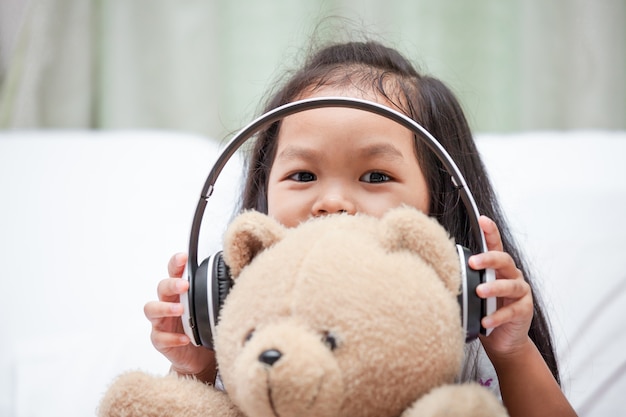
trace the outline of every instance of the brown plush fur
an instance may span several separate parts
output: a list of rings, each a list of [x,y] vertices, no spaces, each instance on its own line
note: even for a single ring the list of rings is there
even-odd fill
[[[411,208],[397,208],[379,219],[361,215],[337,215],[312,220],[292,229],[285,228],[267,216],[252,211],[239,216],[228,229],[225,240],[224,254],[236,282],[221,312],[215,343],[219,367],[228,395],[198,382],[173,378],[152,378],[139,374],[127,375],[113,384],[103,401],[100,415],[198,415],[211,416],[236,415],[238,409],[247,417],[371,417],[456,415],[461,416],[505,416],[506,412],[493,395],[478,385],[451,385],[461,366],[464,338],[456,296],[459,288],[459,264],[454,244],[436,221]],[[260,356],[267,351],[279,351],[281,357],[271,366],[261,361]],[[192,402],[195,413],[183,414],[178,410]],[[125,413],[113,412],[109,404],[130,411]],[[182,384],[196,384],[193,396]]]
[[[140,372],[129,372],[118,377],[105,395],[100,404],[98,411],[98,416],[137,417],[186,417],[209,416],[232,417],[242,416],[238,409],[234,406],[225,393],[212,389],[208,386],[192,378],[182,378],[172,374],[162,377],[153,376]]]

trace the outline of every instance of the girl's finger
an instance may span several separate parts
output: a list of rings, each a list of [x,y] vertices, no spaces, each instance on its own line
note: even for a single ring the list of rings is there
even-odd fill
[[[168,273],[170,277],[180,278],[182,276],[187,260],[187,254],[183,253],[178,253],[173,255],[168,262]]]
[[[514,303],[510,303],[499,308],[495,312],[484,318],[481,322],[485,328],[493,328],[501,326],[505,324],[517,321],[520,322],[526,322],[528,317],[532,317],[533,306],[531,298],[523,298]]]
[[[168,349],[178,347],[185,346],[190,343],[190,339],[184,334],[174,333],[156,330],[151,331],[151,340],[153,345],[158,351],[162,352]]]
[[[476,293],[482,298],[496,297],[500,299],[522,299],[531,293],[530,285],[521,278],[517,279],[502,279],[487,283],[480,284],[476,289]]]
[[[489,252],[472,255],[469,259],[469,266],[477,270],[489,268],[496,271],[497,278],[502,279],[515,279],[522,276],[521,271],[516,266],[511,256],[507,253],[499,251],[489,251]]]
[[[484,234],[488,250],[493,251],[503,251],[503,246],[500,233],[498,228],[495,222],[487,216],[481,215],[479,218],[479,224]]]
[[[159,300],[172,302],[178,300],[180,295],[184,293],[188,290],[189,286],[189,281],[178,278],[167,278],[158,282],[157,291]]]
[[[151,321],[154,325],[156,321],[163,318],[176,317],[181,317],[183,313],[183,307],[180,303],[152,301],[145,304],[144,309],[144,313],[147,319]]]

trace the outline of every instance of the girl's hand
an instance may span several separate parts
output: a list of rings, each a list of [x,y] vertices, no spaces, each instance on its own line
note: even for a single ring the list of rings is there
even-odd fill
[[[158,301],[151,301],[145,304],[144,309],[145,315],[152,324],[151,341],[155,348],[170,360],[174,372],[185,375],[194,375],[199,379],[206,382],[213,382],[215,377],[216,369],[214,352],[203,347],[197,347],[192,344],[188,336],[184,334],[181,318],[184,309],[180,302],[180,295],[186,292],[189,286],[187,281],[181,279],[187,259],[187,255],[180,253],[171,257],[168,264],[168,270],[170,277],[159,282],[157,287]]]
[[[528,333],[533,316],[534,306],[530,287],[510,255],[504,252],[500,234],[496,224],[489,217],[481,216],[478,221],[485,236],[488,252],[472,256],[469,261],[470,266],[475,269],[491,268],[495,270],[496,278],[494,282],[481,284],[477,288],[477,294],[482,298],[497,297],[498,307],[496,311],[482,320],[483,327],[494,329],[489,337],[480,337],[488,355],[510,355],[524,348],[528,340]]]

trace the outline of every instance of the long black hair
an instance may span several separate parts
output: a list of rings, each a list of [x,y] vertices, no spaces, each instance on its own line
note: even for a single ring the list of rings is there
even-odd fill
[[[531,276],[531,272],[511,234],[478,151],[469,126],[458,100],[447,86],[436,78],[420,74],[411,63],[396,50],[374,41],[334,43],[320,49],[309,57],[301,68],[293,73],[269,98],[264,111],[268,111],[282,105],[303,97],[321,87],[356,88],[382,96],[400,110],[426,128],[442,145],[455,161],[474,196],[479,212],[493,219],[498,226],[502,239],[504,251],[510,254],[531,288],[534,300],[534,313],[529,332],[529,336],[538,348],[556,380],[560,383],[559,372],[549,326]],[[431,198],[429,214],[437,219],[459,243],[475,252],[480,251],[480,243],[473,238],[464,208],[446,170],[432,152],[428,151],[422,141],[415,139],[416,154],[428,184]],[[280,122],[276,122],[258,135],[248,162],[248,168],[241,209],[253,209],[267,213],[267,182],[274,157]]]

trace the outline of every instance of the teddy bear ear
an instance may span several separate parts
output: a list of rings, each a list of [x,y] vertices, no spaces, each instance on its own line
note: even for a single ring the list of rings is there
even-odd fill
[[[460,268],[458,254],[454,242],[449,236],[446,230],[434,219],[414,208],[405,206],[388,211],[381,219],[381,238],[383,246],[392,251],[408,250],[417,254],[434,269],[449,290],[457,294],[460,287]]]
[[[252,261],[256,255],[282,239],[285,234],[286,228],[270,217],[256,211],[247,211],[236,217],[227,229],[224,238],[224,243],[223,254],[225,263],[230,267],[230,274],[234,279],[239,275],[242,269]]]

